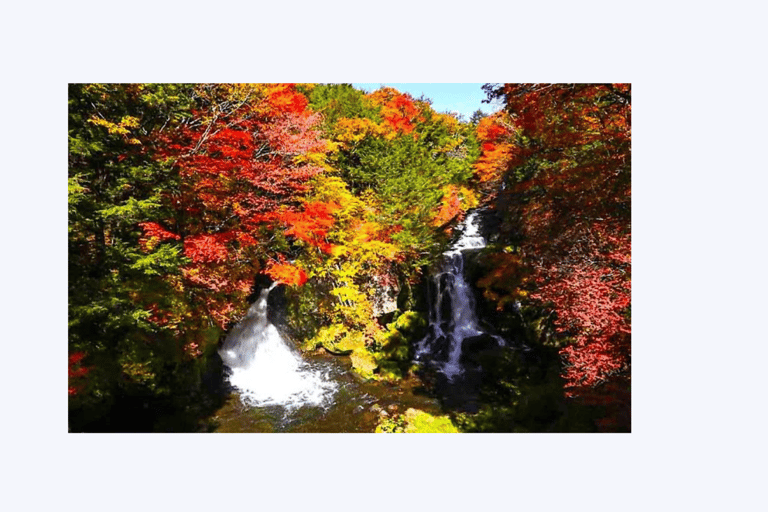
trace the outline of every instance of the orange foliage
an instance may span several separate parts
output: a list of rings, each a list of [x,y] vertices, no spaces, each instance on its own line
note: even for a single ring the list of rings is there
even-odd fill
[[[284,258],[280,256],[280,261],[279,263],[273,260],[270,260],[264,272],[271,277],[274,281],[291,286],[300,286],[306,283],[307,279],[307,276],[303,269],[298,268],[288,263],[286,263]]]
[[[445,190],[439,211],[432,221],[433,226],[439,227],[460,216],[463,212],[461,201],[458,191],[458,187],[454,185],[448,185]]]
[[[384,120],[383,125],[388,129],[391,137],[402,133],[407,134],[413,132],[417,121],[425,121],[420,115],[421,112],[414,100],[409,94],[400,92],[392,88],[382,87],[382,88],[368,95],[369,101],[373,104],[381,107],[380,112]]]
[[[288,83],[280,83],[276,84],[264,84],[267,101],[272,113],[287,113],[300,114],[304,113],[308,104],[308,99],[294,88],[296,84]]]
[[[145,232],[141,247],[151,251],[160,241],[183,238],[183,250],[190,263],[181,269],[184,280],[192,292],[200,288],[204,293],[196,294],[208,315],[220,325],[226,325],[238,312],[230,304],[241,302],[250,291],[253,275],[264,255],[259,234],[265,223],[277,222],[288,226],[287,234],[328,251],[324,236],[332,221],[333,204],[308,205],[300,211],[301,199],[309,189],[309,180],[323,172],[324,154],[329,148],[320,131],[320,116],[308,109],[308,99],[292,84],[203,84],[196,87],[198,106],[191,121],[163,134],[159,141],[159,157],[172,161],[181,178],[180,190],[171,197],[177,223],[174,234],[151,222],[142,226]],[[291,283],[301,281],[300,275],[287,280]]]
[[[476,175],[481,182],[490,182],[498,180],[507,169],[513,157],[513,147],[511,140],[513,133],[508,117],[503,111],[484,118],[477,124],[477,137],[481,145],[482,153],[474,165]]]
[[[501,312],[506,306],[526,297],[527,293],[523,289],[529,273],[520,255],[510,252],[499,252],[488,256],[488,264],[492,269],[477,282],[478,288],[482,289],[485,298],[496,303],[496,309]]]
[[[333,226],[335,221],[333,214],[341,208],[336,202],[323,202],[317,201],[305,204],[303,211],[285,211],[276,215],[275,218],[278,222],[287,226],[285,236],[292,236],[307,243],[311,246],[319,248],[323,252],[330,254],[332,247],[326,239],[329,229]]]

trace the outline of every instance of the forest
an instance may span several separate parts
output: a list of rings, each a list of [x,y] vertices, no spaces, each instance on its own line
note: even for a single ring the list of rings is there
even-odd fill
[[[503,105],[497,113],[463,116],[434,110],[432,100],[385,87],[368,93],[349,84],[86,84],[68,85],[68,432],[405,432],[590,433],[631,432],[631,84],[484,84],[486,99]]]

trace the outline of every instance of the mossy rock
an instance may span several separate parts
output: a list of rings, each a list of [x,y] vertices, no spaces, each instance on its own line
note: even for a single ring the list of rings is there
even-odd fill
[[[354,332],[352,333],[348,332],[340,339],[326,346],[330,350],[336,353],[341,353],[345,355],[353,353],[353,351],[365,349],[365,342],[362,333],[358,332]]]
[[[304,345],[305,349],[313,350],[322,346],[328,351],[336,355],[350,355],[353,351],[365,348],[365,341],[362,333],[348,331],[346,327],[340,324],[335,324],[321,329],[316,336],[309,340]]]
[[[406,341],[403,335],[398,331],[394,329],[390,328],[390,329],[381,333],[377,335],[377,341],[380,346],[382,351],[386,351],[401,344]]]
[[[382,417],[375,430],[376,433],[458,433],[460,432],[452,422],[448,416],[435,416],[423,411],[413,408],[409,408],[403,415],[393,418]]]
[[[435,416],[420,410],[409,408],[404,415],[406,420],[405,433],[458,433],[459,431],[453,424],[448,416]]]
[[[389,359],[401,362],[410,361],[410,350],[408,344],[404,343],[397,346],[386,352]]]
[[[398,416],[394,418],[390,418],[385,415],[380,415],[378,424],[375,429],[375,433],[404,433],[405,425],[403,416]]]
[[[391,329],[378,336],[377,342],[379,346],[378,352],[384,355],[379,358],[384,359],[402,361],[410,360],[410,353],[408,340],[397,330]]]
[[[394,327],[399,331],[407,335],[412,335],[420,332],[428,326],[428,321],[423,313],[413,311],[406,311],[396,319]]]
[[[374,377],[373,371],[378,368],[378,364],[373,355],[363,348],[354,350],[350,355],[350,357],[354,370],[363,377],[367,379],[373,379]]]

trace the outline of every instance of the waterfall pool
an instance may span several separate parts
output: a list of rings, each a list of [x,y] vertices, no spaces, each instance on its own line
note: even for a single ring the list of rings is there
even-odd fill
[[[427,395],[420,382],[415,379],[401,382],[396,385],[373,381],[363,382],[355,375],[345,359],[320,353],[303,355],[309,368],[320,369],[328,380],[335,384],[335,391],[326,402],[315,404],[309,403],[291,408],[280,405],[251,405],[235,390],[224,405],[210,420],[212,431],[221,433],[272,432],[334,433],[373,433],[381,418],[405,412],[409,408],[414,408],[434,414],[443,414],[436,399]]]

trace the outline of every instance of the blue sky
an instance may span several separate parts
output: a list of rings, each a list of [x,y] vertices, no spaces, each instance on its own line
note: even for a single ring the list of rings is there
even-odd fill
[[[432,108],[438,112],[457,112],[465,117],[468,121],[473,112],[479,109],[486,113],[491,113],[499,110],[498,106],[481,103],[487,96],[482,90],[482,83],[464,83],[460,84],[438,83],[353,83],[353,87],[369,92],[379,89],[383,85],[394,88],[402,92],[410,93],[415,99],[423,95],[432,100]]]

